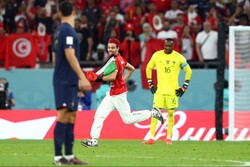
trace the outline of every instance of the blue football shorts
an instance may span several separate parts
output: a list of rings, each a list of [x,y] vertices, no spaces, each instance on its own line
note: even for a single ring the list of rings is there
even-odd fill
[[[78,86],[76,85],[54,85],[54,91],[55,99],[56,109],[58,110],[63,108],[67,108],[72,111],[77,111],[78,105],[78,95],[77,97],[78,90]]]

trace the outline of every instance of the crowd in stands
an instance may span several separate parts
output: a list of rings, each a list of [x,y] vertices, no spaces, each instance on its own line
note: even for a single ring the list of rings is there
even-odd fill
[[[203,63],[207,61],[215,61],[217,57],[218,27],[219,22],[223,20],[228,26],[235,25],[249,25],[250,11],[250,4],[249,0],[71,0],[75,5],[76,16],[75,21],[75,28],[79,36],[81,48],[81,60],[82,66],[94,66],[103,61],[107,55],[105,45],[110,37],[115,37],[121,40],[120,52],[128,61],[137,68],[141,68],[140,67],[145,58],[146,44],[150,39],[157,39],[174,38],[177,50],[184,55],[189,62]],[[51,48],[54,31],[60,23],[57,11],[57,5],[56,0],[0,0],[0,40],[10,34],[19,34],[28,33],[35,36],[38,42],[47,44],[48,51],[37,56],[37,62],[51,62]],[[5,44],[1,41],[0,48]],[[0,49],[0,56],[4,50]],[[41,46],[40,51],[45,51]]]

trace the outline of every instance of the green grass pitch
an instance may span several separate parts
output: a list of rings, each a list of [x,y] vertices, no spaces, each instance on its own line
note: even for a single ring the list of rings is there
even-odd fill
[[[137,140],[99,140],[99,147],[95,148],[86,148],[80,145],[80,140],[75,141],[74,151],[75,155],[80,159],[89,163],[87,166],[250,166],[250,141],[238,142],[220,141],[173,141],[173,145],[166,145],[163,140],[159,140],[153,145],[145,145],[140,143],[143,141]],[[53,153],[54,153],[52,140],[0,140],[0,166],[33,166],[31,167],[40,166],[52,166]]]

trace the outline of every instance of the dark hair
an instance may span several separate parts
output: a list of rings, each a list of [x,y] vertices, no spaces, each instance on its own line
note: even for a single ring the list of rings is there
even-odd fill
[[[165,41],[174,41],[173,38],[166,38]]]
[[[72,14],[73,8],[73,4],[69,2],[65,1],[67,2],[62,2],[60,5],[59,9],[63,16],[70,16]]]
[[[174,42],[173,38],[166,38],[165,41]]]
[[[243,13],[241,15],[240,13],[239,19],[244,19],[248,21],[249,19],[247,14]]]

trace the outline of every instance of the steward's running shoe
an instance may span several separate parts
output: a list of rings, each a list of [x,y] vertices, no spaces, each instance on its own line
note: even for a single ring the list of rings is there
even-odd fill
[[[90,139],[92,140],[82,141],[81,140],[81,145],[82,145],[88,148],[98,147],[98,141],[94,139]]]
[[[164,122],[164,120],[161,112],[160,109],[156,108],[153,108],[151,112],[152,112],[152,117],[153,117],[159,120],[161,123],[162,125]]]

